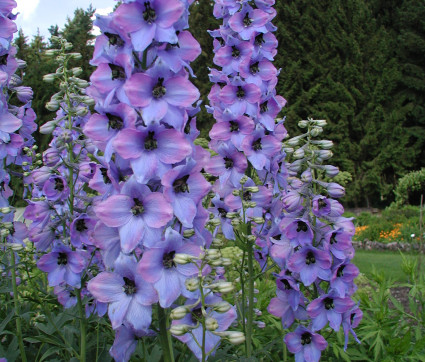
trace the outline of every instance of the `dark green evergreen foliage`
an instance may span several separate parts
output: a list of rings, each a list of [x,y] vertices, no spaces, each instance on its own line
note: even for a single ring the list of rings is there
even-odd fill
[[[209,0],[200,0],[194,2],[190,9],[190,30],[193,35],[201,45],[202,53],[191,65],[197,78],[192,80],[200,91],[203,105],[209,104],[207,96],[211,88],[211,84],[208,77],[209,69],[214,66],[213,61],[213,40],[207,31],[219,28],[220,22],[212,16],[214,2]],[[208,133],[215,121],[212,116],[206,112],[205,107],[202,107],[202,111],[197,117],[197,126],[201,133],[201,137],[208,137]]]

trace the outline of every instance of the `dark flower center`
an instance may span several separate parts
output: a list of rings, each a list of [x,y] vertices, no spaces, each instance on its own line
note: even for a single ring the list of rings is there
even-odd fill
[[[343,273],[345,266],[346,265],[343,265],[339,267],[337,271],[337,277],[342,277],[344,275],[344,271]]]
[[[318,205],[319,209],[325,208],[327,205],[327,204],[323,199],[319,199],[318,201]]]
[[[263,103],[260,106],[260,112],[263,113],[267,112],[268,110],[268,103],[267,101]]]
[[[310,344],[312,341],[312,335],[308,332],[304,332],[301,336],[301,344],[303,345]]]
[[[176,265],[173,259],[176,252],[174,250],[163,255],[163,264],[164,268],[169,269],[176,266]]]
[[[106,113],[106,115],[108,119],[108,129],[112,128],[112,129],[116,130],[120,130],[123,128],[124,124],[123,120],[119,117],[111,114],[110,113]]]
[[[306,223],[303,221],[297,221],[297,232],[306,232],[308,231],[308,227]]]
[[[259,72],[259,62],[257,62],[253,64],[250,67],[250,72],[253,74],[255,74]]]
[[[125,80],[126,78],[125,69],[120,66],[113,64],[109,64],[112,74],[112,80],[117,80],[115,79],[121,80]]]
[[[281,279],[281,281],[285,288],[285,290],[289,290],[292,289],[291,285],[289,283],[286,279]]]
[[[137,289],[134,280],[132,280],[126,277],[123,277],[125,284],[123,287],[124,293],[127,295],[134,295],[137,291]]]
[[[245,97],[245,93],[244,89],[240,86],[238,86],[238,90],[237,91],[236,96],[240,99]]]
[[[353,313],[350,315],[350,323],[352,324],[356,315],[357,314]]]
[[[83,232],[83,231],[88,229],[87,227],[84,219],[80,219],[76,221],[76,230],[79,232]]]
[[[263,33],[258,34],[255,38],[255,44],[256,46],[260,46],[265,43],[264,36],[263,38]]]
[[[119,35],[110,33],[109,32],[105,32],[104,35],[108,37],[109,45],[114,46],[122,47],[125,43],[121,38]]]
[[[103,167],[99,169],[101,170],[100,171],[102,175],[104,183],[106,184],[110,184],[111,182],[111,181],[107,174],[107,169]]]
[[[221,217],[224,217],[222,218],[226,217],[227,212],[226,211],[224,208],[218,208],[218,211]]]
[[[67,254],[62,252],[61,251],[58,255],[57,264],[60,265],[66,265],[67,263]]]
[[[330,241],[331,246],[332,244],[336,244],[338,242],[335,237],[336,237],[336,232],[334,232],[331,234]]]
[[[191,318],[193,323],[196,324],[201,320],[203,316],[202,314],[202,310],[200,307],[193,310],[192,310],[191,314]]]
[[[239,131],[239,125],[238,123],[234,121],[230,121],[229,124],[230,122],[230,132],[235,132]]]
[[[283,235],[280,234],[278,234],[272,237],[277,240],[281,240],[281,236]]]
[[[316,263],[316,261],[314,253],[311,251],[309,251],[306,256],[306,265],[308,265]]]
[[[262,150],[261,138],[259,138],[253,142],[252,146],[253,150],[257,151]]]
[[[144,211],[143,203],[138,199],[133,197],[134,205],[131,209],[132,213],[136,216],[141,215]]]
[[[189,177],[189,175],[186,175],[182,177],[178,179],[177,179],[173,182],[173,186],[174,192],[178,193],[182,192],[189,192],[189,187],[187,183],[187,181]]]
[[[245,18],[244,16],[243,23],[245,27],[247,27],[251,25],[253,21],[251,18],[250,20],[249,13],[246,13]]]
[[[251,201],[251,193],[248,191],[244,191],[243,196],[243,200],[246,201]]]
[[[219,37],[215,38],[218,40],[221,46],[224,46],[225,44],[225,42],[223,38]]]
[[[227,157],[225,157],[224,160],[225,164],[225,168],[228,169],[232,168],[234,164],[233,160]]]
[[[154,133],[155,134],[153,131],[149,131],[148,134],[148,135],[145,139],[144,143],[145,149],[151,151],[155,149],[157,149],[157,141],[154,137]]]
[[[164,80],[164,78],[160,77],[152,92],[153,97],[156,98],[160,98],[166,94],[166,89],[163,84]]]
[[[334,306],[333,299],[328,297],[327,296],[324,300],[324,305],[326,310],[329,310],[334,308]]]
[[[145,7],[145,11],[143,13],[143,17],[146,22],[150,24],[156,20],[157,16],[155,10],[151,8],[150,2],[149,1],[144,3]]]
[[[0,57],[0,65],[3,66],[7,65],[7,63],[8,53],[5,54],[1,56]]]
[[[237,47],[236,49],[236,46],[232,46],[232,57],[237,58],[240,56],[240,51]]]
[[[55,178],[55,184],[54,189],[60,192],[62,192],[64,189],[64,184],[62,179],[60,178]]]

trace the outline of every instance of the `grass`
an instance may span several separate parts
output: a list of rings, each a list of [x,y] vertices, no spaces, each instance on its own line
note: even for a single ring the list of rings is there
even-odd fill
[[[379,272],[383,272],[386,277],[402,283],[407,281],[407,276],[403,272],[402,267],[402,256],[397,252],[369,250],[356,250],[355,256],[352,262],[361,270],[359,271],[367,276],[370,276],[374,267]],[[404,254],[408,259],[413,260],[418,258],[418,255],[408,254]]]

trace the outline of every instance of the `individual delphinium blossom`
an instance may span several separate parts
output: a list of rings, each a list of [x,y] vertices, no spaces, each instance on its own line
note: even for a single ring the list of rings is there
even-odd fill
[[[347,314],[356,307],[352,297],[356,289],[354,282],[359,270],[351,262],[355,252],[350,241],[355,230],[351,219],[342,217],[344,207],[334,197],[344,196],[343,187],[328,179],[338,174],[332,166],[323,164],[332,155],[321,151],[328,151],[333,146],[331,141],[321,141],[316,139],[327,122],[309,119],[298,123],[300,127],[307,128],[306,133],[285,141],[285,149],[292,154],[293,162],[287,164],[288,173],[291,177],[286,194],[282,200],[284,216],[278,227],[279,231],[270,229],[271,254],[273,259],[283,269],[276,279],[278,287],[278,298],[269,305],[269,310],[274,316],[289,318],[292,325],[294,314],[303,311],[302,318],[295,316],[299,323],[295,331],[288,334],[285,339],[288,349],[296,355],[296,359],[317,361],[326,345],[324,338],[315,333],[328,326],[338,332],[342,324],[347,341],[349,332],[354,333],[351,326],[347,321]],[[302,302],[291,304],[282,297],[282,289],[287,295],[289,292]],[[282,324],[289,326],[283,319]]]
[[[163,0],[137,1],[125,0],[108,16],[97,16],[95,23],[103,33],[96,40],[94,56],[92,62],[97,68],[91,78],[92,84],[86,91],[95,101],[96,115],[92,115],[84,129],[86,136],[93,138],[93,143],[97,148],[92,155],[97,161],[89,186],[100,194],[94,202],[94,212],[98,220],[93,232],[87,231],[91,242],[100,249],[106,271],[98,275],[119,275],[118,261],[133,254],[138,260],[138,266],[131,264],[136,280],[151,286],[157,297],[148,306],[157,308],[158,313],[150,313],[146,323],[131,326],[130,317],[119,320],[111,310],[112,303],[116,309],[127,300],[121,294],[120,300],[109,301],[110,318],[117,332],[116,342],[110,352],[117,361],[127,361],[135,347],[135,336],[149,335],[149,322],[159,333],[165,360],[172,360],[172,350],[167,342],[167,308],[192,294],[186,289],[185,281],[198,274],[197,261],[188,265],[178,264],[173,255],[197,258],[203,248],[208,248],[212,238],[210,230],[204,226],[210,218],[202,203],[211,186],[201,173],[210,158],[210,153],[193,143],[199,132],[196,128],[196,115],[199,111],[199,92],[189,79],[193,72],[189,65],[200,53],[200,46],[188,31],[188,10],[191,0]],[[94,299],[101,302],[106,300],[100,291],[107,287],[107,280],[97,276],[90,283]],[[207,274],[209,269],[204,266],[203,272]],[[118,343],[126,347],[120,349]]]
[[[277,29],[271,23],[277,12],[273,9],[274,1],[249,1],[215,0],[214,15],[224,22],[218,30],[209,31],[214,40],[214,62],[221,70],[211,69],[210,80],[214,83],[209,96],[210,105],[207,110],[212,113],[217,122],[210,131],[210,147],[219,155],[213,158],[214,162],[205,169],[210,173],[219,177],[213,188],[217,195],[213,200],[223,200],[228,209],[226,221],[219,209],[213,208],[222,223],[222,229],[226,236],[233,236],[228,230],[228,224],[231,223],[236,244],[244,250],[247,259],[235,267],[241,276],[241,281],[244,285],[241,301],[246,311],[246,319],[241,319],[242,328],[247,331],[246,346],[246,357],[252,357],[252,333],[254,322],[254,272],[254,260],[258,260],[262,272],[266,269],[271,245],[267,238],[267,231],[276,230],[280,234],[281,211],[275,212],[276,204],[273,200],[278,200],[283,196],[282,191],[286,184],[282,177],[285,173],[284,153],[281,141],[287,135],[281,120],[276,118],[286,102],[283,97],[278,96],[275,89],[278,71],[272,64],[278,43],[272,32]],[[243,158],[248,167],[241,168]],[[240,270],[242,265],[247,266],[246,270]],[[242,177],[242,171],[247,174]]]
[[[284,340],[290,352],[295,354],[296,361],[300,361],[317,362],[320,360],[321,352],[327,347],[327,343],[325,339],[320,335],[300,325],[294,332],[289,333],[285,336]]]

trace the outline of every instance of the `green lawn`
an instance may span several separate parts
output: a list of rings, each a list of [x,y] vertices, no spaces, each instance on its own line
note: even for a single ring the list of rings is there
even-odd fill
[[[374,267],[379,272],[383,272],[387,277],[400,282],[406,282],[407,278],[401,269],[402,257],[399,252],[380,251],[372,250],[374,251],[356,250],[355,256],[352,262],[361,270],[359,271],[369,277]],[[405,254],[406,257],[413,261],[414,258],[417,258],[417,255],[409,254]]]

